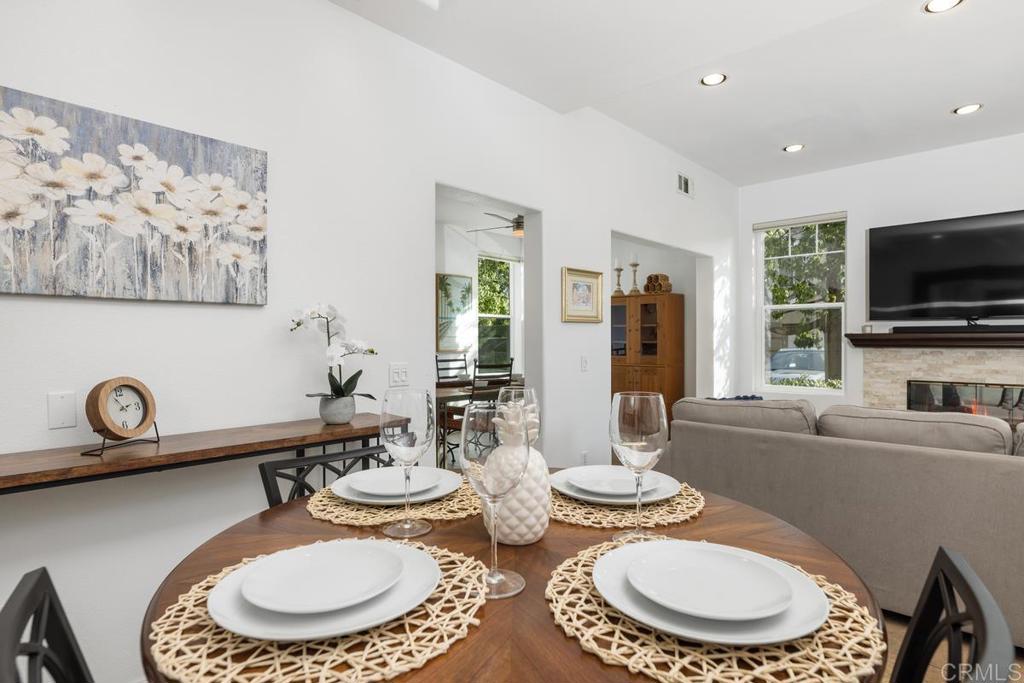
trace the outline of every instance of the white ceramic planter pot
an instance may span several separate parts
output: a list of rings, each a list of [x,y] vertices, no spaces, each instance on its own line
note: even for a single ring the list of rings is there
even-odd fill
[[[319,404],[319,414],[324,423],[329,424],[346,424],[350,422],[355,413],[355,397],[351,396],[344,397],[321,397]]]

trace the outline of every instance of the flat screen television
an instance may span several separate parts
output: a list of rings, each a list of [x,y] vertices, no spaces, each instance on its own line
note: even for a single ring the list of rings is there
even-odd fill
[[[875,228],[868,230],[868,287],[869,319],[874,320],[973,319],[997,317],[1024,317],[1024,211],[1003,213]]]

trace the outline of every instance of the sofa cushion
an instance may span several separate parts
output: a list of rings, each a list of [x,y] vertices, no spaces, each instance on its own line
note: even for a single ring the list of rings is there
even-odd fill
[[[795,433],[816,434],[815,410],[810,402],[803,400],[777,400],[725,401],[691,398],[683,398],[673,405],[673,418],[679,420]]]
[[[1014,434],[1015,444],[1013,454],[1019,456],[1024,455],[1024,422],[1022,422],[1017,424]]]
[[[1014,449],[1013,435],[1007,422],[994,417],[959,413],[926,412],[869,408],[854,406],[832,406],[823,411],[818,420],[818,433],[824,436],[956,450],[998,454],[1012,454]]]

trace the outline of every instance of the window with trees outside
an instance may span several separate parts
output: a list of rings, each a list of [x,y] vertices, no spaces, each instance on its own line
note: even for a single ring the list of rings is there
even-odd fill
[[[478,361],[483,364],[506,363],[510,361],[512,344],[512,291],[511,262],[503,260],[481,257],[478,261]]]
[[[756,227],[757,233],[761,308],[760,335],[762,339],[760,359],[761,384],[766,387],[779,386],[803,387],[840,391],[843,387],[843,342],[846,277],[846,216],[840,213],[795,224],[776,224]]]

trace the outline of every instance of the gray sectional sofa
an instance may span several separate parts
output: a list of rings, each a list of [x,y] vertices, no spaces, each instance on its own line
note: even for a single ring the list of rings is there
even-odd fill
[[[806,531],[839,554],[859,573],[884,608],[907,615],[912,612],[939,544],[964,554],[997,599],[1013,631],[1016,645],[1024,647],[1024,458],[1015,454],[1015,438],[1006,422],[995,418],[955,413],[930,413],[835,406],[818,415],[807,401],[714,401],[686,398],[673,405],[670,454],[657,468],[699,487],[763,509]]]

